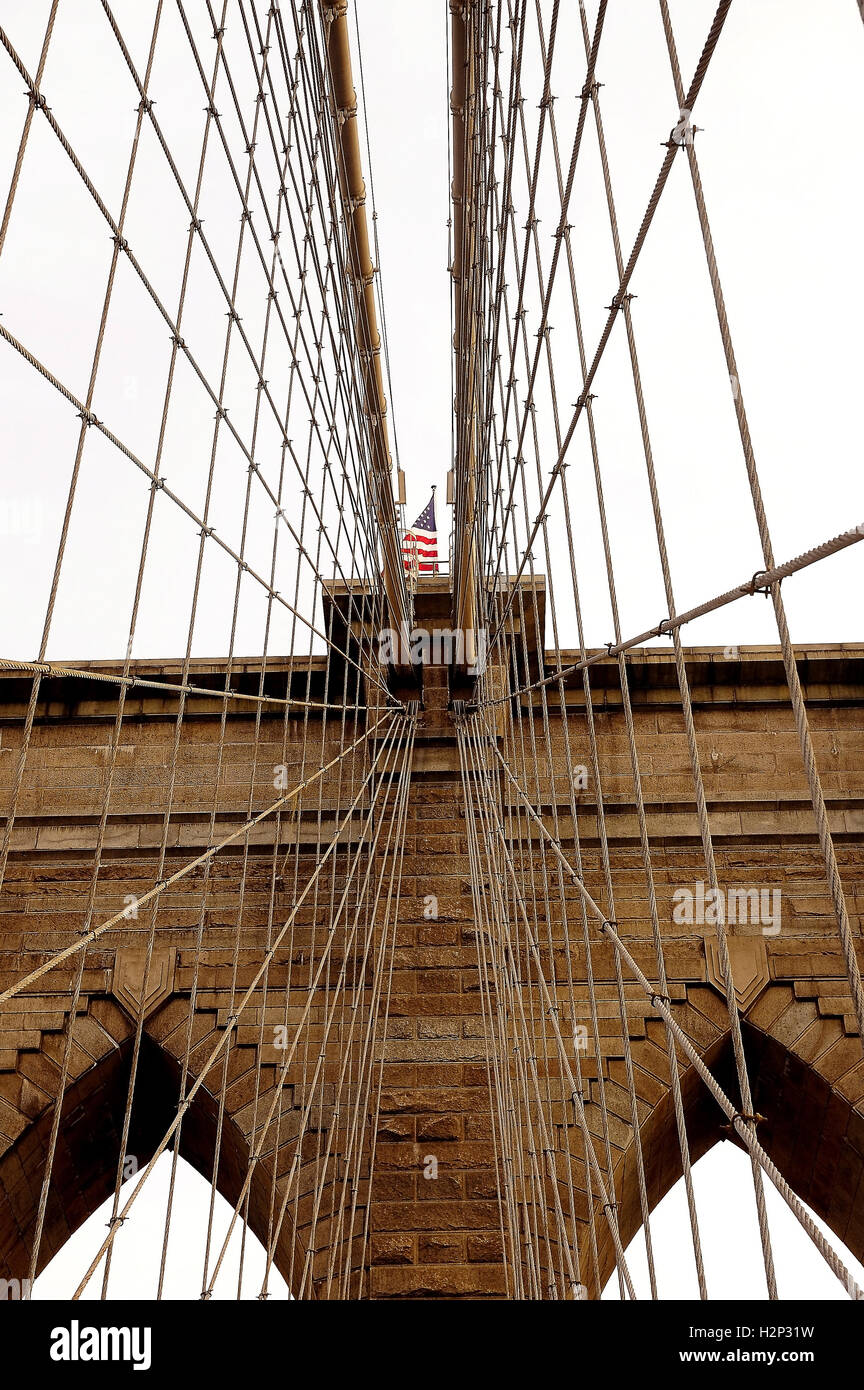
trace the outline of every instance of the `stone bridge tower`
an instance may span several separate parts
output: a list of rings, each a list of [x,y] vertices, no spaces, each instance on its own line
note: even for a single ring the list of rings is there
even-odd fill
[[[376,1044],[382,1079],[378,1104],[363,1115],[377,1138],[370,1190],[368,1164],[352,1197],[368,1236],[343,1262],[349,1279],[333,1277],[333,1241],[350,1239],[326,1202],[314,1202],[324,1150],[337,1186],[344,1135],[330,1135],[324,1106],[305,1128],[299,1176],[275,1259],[293,1290],[307,1297],[496,1298],[512,1288],[505,1265],[463,789],[446,666],[425,668],[404,839],[404,862],[386,1038]],[[731,661],[715,650],[686,651],[721,882],[783,893],[779,931],[740,926],[729,937],[761,1141],[799,1194],[860,1260],[864,1255],[864,1064],[805,784],[779,652],[748,648]],[[44,1265],[113,1188],[133,1039],[140,1010],[145,1020],[128,1151],[146,1162],[176,1112],[178,1079],[195,983],[191,1075],[218,1039],[268,940],[267,900],[274,828],[266,820],[249,836],[243,904],[237,900],[245,844],[241,838],[217,857],[208,884],[202,949],[195,974],[195,928],[203,889],[200,871],[165,892],[147,984],[139,923],[125,921],[90,946],[74,1021],[69,1077],[40,1259]],[[104,662],[89,679],[44,679],[0,907],[0,990],[76,939],[84,917],[116,693],[96,676],[120,668]],[[735,1096],[728,1025],[707,926],[675,920],[675,891],[705,879],[672,660],[661,650],[636,650],[628,661],[674,1017]],[[66,961],[0,1008],[0,1276],[26,1276],[75,970]],[[300,1056],[276,1094],[280,1056],[270,1042],[291,968],[297,1008],[327,907],[325,899],[299,917],[290,952],[276,952],[265,997],[252,999],[229,1053],[217,1185],[230,1202],[238,1197],[260,1108],[276,1099],[280,1137],[255,1165],[248,1223],[265,1240],[268,1207],[294,1156],[309,1062]],[[859,955],[864,883],[864,647],[801,648],[798,660]],[[98,890],[97,916],[106,918],[153,884],[175,698],[144,687],[129,696]],[[629,797],[617,663],[594,667],[593,693],[620,932],[646,974],[653,971],[634,811]],[[589,1047],[583,1062],[589,1127],[597,1137],[597,1078],[602,1071],[613,1140],[612,1158],[622,1234],[628,1240],[641,1222],[611,948],[599,942],[591,955],[601,1016],[601,1057]],[[188,697],[167,869],[189,861],[208,845],[224,665],[198,660],[189,679],[215,693]],[[649,1199],[653,1206],[681,1174],[662,1027],[644,998],[628,994],[627,1015]],[[230,705],[216,811],[221,835],[243,824],[251,793],[255,810],[272,798],[272,767],[281,762],[282,716],[255,713]],[[217,1138],[217,1096],[208,1078],[185,1117],[180,1151],[209,1179]],[[302,878],[340,815],[338,782],[325,778],[319,817],[281,821],[283,848],[299,847]],[[0,679],[0,798],[9,795],[29,679],[7,674]],[[694,1160],[727,1135],[720,1111],[692,1069],[683,1076],[683,1097]],[[588,789],[577,807],[587,883],[601,891],[596,809]],[[313,659],[308,670],[269,660],[267,689],[301,677],[320,684],[324,663]],[[444,617],[449,600],[441,580],[421,579],[418,603],[427,618]],[[577,1197],[588,1295],[600,1293],[587,1254],[588,1193]],[[172,682],[180,662],[137,662],[139,678]],[[233,663],[234,687],[257,689],[260,662]],[[577,992],[586,985],[584,952],[574,948],[570,962]],[[600,1284],[613,1269],[613,1251],[600,1238]],[[277,885],[277,913],[293,903],[288,882]],[[362,969],[346,962],[361,990]],[[325,1064],[335,1077],[338,1047]]]

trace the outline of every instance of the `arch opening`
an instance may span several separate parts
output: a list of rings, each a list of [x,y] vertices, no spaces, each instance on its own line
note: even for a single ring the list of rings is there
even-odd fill
[[[67,1087],[52,1173],[33,1297],[70,1298],[103,1241],[111,1210],[132,1059],[131,1039],[113,1048]],[[200,1298],[202,1290],[204,1247],[217,1138],[218,1100],[202,1086],[184,1117],[166,1266],[167,1297]],[[0,1157],[0,1277],[14,1291],[27,1278],[52,1122],[53,1104],[45,1103]],[[142,1040],[126,1153],[121,1208],[175,1116],[181,1071],[175,1059],[145,1033]],[[132,1258],[119,1254],[118,1268],[130,1271],[123,1281],[112,1274],[113,1296],[155,1298],[171,1162],[171,1147],[161,1155],[115,1240],[116,1251],[136,1251]],[[216,1178],[211,1272],[248,1170],[249,1144],[237,1124],[227,1113],[223,1119]],[[244,1256],[244,1285],[253,1297],[253,1272],[263,1277],[273,1174],[266,1156],[256,1166],[250,1189]],[[303,1252],[295,1249],[290,1203],[275,1252],[269,1286],[275,1297],[287,1297],[292,1265],[302,1268]],[[237,1221],[215,1296],[236,1297],[237,1266],[244,1225]],[[157,1246],[155,1271],[148,1288],[130,1294],[144,1278]],[[101,1295],[101,1265],[82,1296]]]
[[[759,1126],[759,1140],[859,1283],[864,1278],[864,1116],[818,1067],[786,1047],[781,1040],[743,1020],[743,1034],[755,1109],[764,1119]],[[758,1299],[767,1297],[749,1156],[725,1125],[725,1117],[692,1067],[681,1080],[709,1298]],[[698,1298],[692,1239],[671,1095],[667,1094],[641,1128],[659,1298]],[[780,1298],[848,1299],[848,1295],[767,1177],[764,1182]],[[635,1153],[631,1145],[621,1164],[619,1182],[620,1226],[639,1297],[650,1297],[647,1260],[636,1176]],[[738,1098],[731,1039],[727,1033],[704,1056],[728,1096]],[[602,1298],[620,1297],[610,1241],[602,1245]]]

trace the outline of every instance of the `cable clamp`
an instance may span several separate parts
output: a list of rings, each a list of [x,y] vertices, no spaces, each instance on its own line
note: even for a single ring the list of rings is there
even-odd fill
[[[203,223],[203,219],[195,217],[190,223],[189,231],[193,230],[200,233]]]
[[[128,1218],[123,1216],[113,1216],[106,1222],[106,1226],[110,1229],[116,1226],[124,1224]]]
[[[766,1121],[766,1117],[758,1112],[751,1114],[744,1112],[736,1112],[731,1121],[720,1126],[724,1130],[730,1132],[735,1132],[735,1128],[738,1121],[742,1121],[749,1124],[757,1125],[761,1122]]]
[[[147,112],[148,114],[152,114],[152,109],[156,100],[144,97],[143,96],[136,109],[139,112]]]
[[[754,573],[749,585],[747,586],[749,594],[754,595],[758,592],[768,597],[770,593],[770,585],[759,585],[757,582],[760,577],[765,575],[768,571],[762,570]]]
[[[694,146],[696,133],[702,132],[704,128],[690,124],[689,113],[682,110],[681,119],[673,128],[667,141],[661,142],[662,146],[669,149]]]
[[[614,296],[610,305],[606,306],[607,311],[613,312],[617,312],[623,309],[624,305],[629,303],[638,296],[628,292],[623,294],[618,293]]]
[[[167,478],[163,476],[158,478],[152,478],[150,486],[152,491],[165,489]]]
[[[671,1005],[671,996],[658,993],[651,994],[651,1003],[653,1007],[658,1007],[662,1004],[667,1006]]]
[[[98,425],[98,420],[96,416],[92,411],[87,410],[83,410],[76,413],[78,416],[87,427],[94,425]]]
[[[212,526],[208,527],[202,527],[198,534],[203,538],[212,537],[214,533],[215,528]]]

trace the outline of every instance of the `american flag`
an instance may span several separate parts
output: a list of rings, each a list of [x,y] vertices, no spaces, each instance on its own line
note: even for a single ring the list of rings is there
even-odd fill
[[[418,517],[413,527],[406,531],[402,546],[403,561],[406,572],[415,573],[438,573],[438,559],[437,532],[435,514],[435,489],[433,488],[429,502]]]

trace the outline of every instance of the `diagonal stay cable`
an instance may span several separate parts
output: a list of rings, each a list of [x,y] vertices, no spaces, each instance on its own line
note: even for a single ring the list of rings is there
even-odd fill
[[[675,615],[676,604],[663,512],[629,295],[622,303],[635,397],[665,598],[669,614]],[[677,628],[672,635],[675,666],[706,874],[712,891],[719,891],[717,863],[693,712],[690,686],[680,632]],[[742,1111],[748,1116],[754,1113],[748,1063],[743,1043],[740,1008],[737,1001],[724,921],[718,914],[715,930]],[[759,1230],[769,1299],[778,1298],[775,1266],[761,1170],[751,1155],[751,1164]],[[617,273],[622,275],[623,266],[616,205],[598,91],[593,100],[601,162]],[[583,40],[587,48],[589,32],[583,20]],[[755,1130],[755,1121],[749,1120],[749,1127]],[[669,141],[677,140],[674,132]],[[587,683],[587,671],[582,674]]]
[[[344,707],[338,704],[238,691],[232,688],[222,688],[193,685],[186,682],[159,681],[140,676],[125,676],[120,673],[101,672],[83,667],[72,667],[54,662],[40,663],[0,657],[0,670],[17,671],[44,677],[78,678],[84,680],[113,684],[132,690],[158,690],[179,695],[195,695],[218,701],[233,700],[250,702],[259,706],[270,705],[282,708],[296,708],[339,711]],[[361,704],[358,709],[364,710],[368,707]]]
[[[503,772],[516,791],[527,813],[550,847],[591,912],[601,924],[601,929],[648,997],[652,1006],[666,1024],[734,1128],[735,1133],[773,1184],[836,1276],[854,1301],[864,1301],[864,1292],[821,1232],[780,1171],[758,1141],[745,1116],[741,1114],[720,1086],[689,1037],[674,1017],[668,996],[663,996],[649,981],[618,934],[617,923],[609,921],[586,888],[582,876],[577,873],[531,803],[524,789],[513,775],[502,757],[493,736],[488,742]]]
[[[170,329],[173,345],[181,350],[217,409],[217,417],[223,422],[266,491],[272,496],[271,490],[229,416],[228,410],[220,400],[185,341],[179,334],[179,325],[174,322],[150,282],[143,269],[110,213],[47,104],[44,96],[38,89],[5,31],[0,26],[0,40],[27,85],[33,105],[41,110],[111,230],[116,253],[123,252],[144,286],[154,305]],[[229,315],[252,358],[253,369],[265,389],[268,400],[275,415],[276,409],[262,372],[235,308],[230,292],[221,275],[204,236],[200,222],[184,188],[183,193],[193,217],[191,229],[197,232],[207,253],[217,279],[229,305]],[[144,94],[140,79],[132,68],[133,76],[142,94],[141,111],[146,110],[158,133],[152,106]],[[102,0],[130,67],[131,61],[113,17]],[[99,423],[90,411],[85,411],[81,418],[87,425]],[[36,360],[24,353],[25,357],[44,374],[48,375]],[[211,99],[208,108],[209,116],[214,115],[215,109]],[[253,237],[261,255],[261,249],[253,229]],[[163,137],[161,143],[169,154]],[[306,390],[305,382],[301,379],[301,387]],[[336,557],[336,564],[342,574],[341,567]],[[283,513],[283,521],[291,528]],[[207,535],[215,534],[208,530]]]
[[[565,434],[535,521],[526,541],[525,552],[512,582],[510,595],[504,607],[495,633],[490,642],[491,646],[509,614],[519,582],[565,463],[568,450],[610,338],[659,204],[679,148],[675,140],[670,140],[642,222],[618,288],[612,300],[609,314],[569,425]],[[733,0],[721,0],[710,29],[685,102],[686,108],[692,112],[702,86]],[[500,566],[502,539],[495,566],[495,573]]]
[[[821,849],[861,1040],[864,1046],[864,990],[819,772],[803,693],[779,583],[774,583],[770,589],[792,706]],[[774,552],[732,337],[694,141],[691,136],[685,144],[729,379],[737,385],[733,397],[747,477],[765,565],[774,566]],[[659,0],[676,93],[680,97],[682,88],[677,49],[667,0]]]
[[[108,440],[151,480],[151,486],[159,489],[185,513],[201,530],[205,530],[223,551],[270,595],[298,619],[338,655],[355,667],[365,678],[372,679],[389,698],[389,693],[383,683],[373,670],[364,668],[345,650],[312,623],[276,590],[223,539],[217,534],[214,528],[206,528],[203,520],[168,486],[164,477],[159,477],[101,421],[88,412],[72,391],[66,387],[0,322],[0,335],[73,405],[90,426],[96,427]]]
[[[570,1099],[579,1127],[586,1139],[586,1150],[616,1253],[618,1263],[629,1297],[635,1300],[635,1294],[618,1225],[615,1203],[609,1197],[594,1147],[590,1140],[583,1098],[573,1073],[561,1032],[559,1020],[560,1005],[547,982],[539,946],[533,935],[515,870],[499,815],[495,809],[493,828],[500,841],[506,864],[514,886],[514,896],[522,918],[526,949],[534,965],[544,1009],[552,1029]],[[499,924],[504,933],[505,955],[512,960],[516,957],[505,912]],[[515,1000],[525,1029],[524,1014],[520,988],[515,988]],[[471,730],[464,729],[460,720],[460,738],[470,737]],[[553,1171],[551,1178],[553,1193],[557,1194],[557,1182]],[[475,715],[472,721],[475,739],[478,720]],[[494,742],[493,750],[500,759],[500,754]],[[493,811],[487,796],[487,810]],[[479,785],[479,772],[474,771]]]
[[[0,1005],[19,993],[26,987],[113,927],[130,919],[132,909],[137,909],[158,897],[170,886],[210,860],[224,848],[239,839],[257,825],[294,800],[307,788],[362,744],[384,723],[397,717],[395,713],[388,712],[361,736],[303,782],[229,835],[140,896],[135,902],[91,930],[77,942],[56,952],[45,962],[0,993]]]
[[[303,1150],[303,1138],[315,1098],[321,1070],[326,1054],[326,1045],[346,976],[350,952],[357,934],[361,908],[369,883],[376,849],[385,823],[387,803],[401,755],[405,755],[403,744],[406,732],[413,744],[413,729],[407,730],[403,727],[390,750],[392,755],[390,771],[375,830],[369,848],[369,858],[351,927],[342,946],[343,961],[328,1009],[314,1074],[307,1087],[308,1095],[297,1135],[292,1137],[296,1150],[291,1170],[285,1181],[285,1189],[275,1232],[268,1240],[268,1258],[264,1278],[266,1283],[288,1202],[294,1174]],[[255,1164],[259,1161],[308,1017],[323,962],[319,962],[318,971],[307,993],[307,1006],[294,1031],[293,1039],[273,1087],[273,1098],[263,1123],[259,1127],[247,1165],[246,1173],[218,1256],[210,1273],[205,1270],[203,1299],[211,1296],[232,1236],[235,1224],[254,1176]],[[366,837],[374,822],[377,797],[385,783],[383,775],[366,817],[358,847],[336,912],[330,922],[324,948],[327,953],[344,912],[366,842]],[[396,822],[391,819],[390,839]],[[356,1010],[352,1015],[352,1026],[356,1016]],[[404,790],[400,784],[400,800]]]
[[[622,642],[607,644],[593,655],[553,672],[542,679],[511,691],[504,695],[481,700],[466,706],[469,713],[492,707],[529,694],[588,667],[644,644],[653,639],[670,635],[686,624],[708,614],[741,598],[764,592],[773,585],[823,559],[864,540],[864,522],[772,569],[758,571],[747,581],[681,614],[665,618],[657,625]]]
[[[0,254],[2,254],[13,205],[15,199],[34,114],[38,104],[32,90],[28,94],[28,108],[23,128],[0,228]],[[51,6],[34,81],[34,88],[38,91],[42,78],[55,23],[59,0],[52,0]]]
[[[382,739],[382,743],[354,799],[336,829],[325,851],[285,922],[262,959],[234,1013],[228,1019],[224,1030],[183,1100],[178,1106],[177,1114],[155,1150],[146,1168],[142,1170],[134,1189],[73,1295],[73,1302],[78,1300],[114,1240],[138,1194],[167,1146],[223,1049],[232,1037],[244,1009],[254,994],[285,936],[334,851],[387,750],[388,741],[398,721],[394,718]],[[319,978],[328,954],[325,949],[314,984]],[[310,989],[307,1012],[314,992]]]
[[[541,357],[547,342],[547,327],[553,291],[562,249],[577,165],[581,149],[588,108],[596,81],[596,65],[606,10],[606,3],[600,3],[592,42],[588,51],[587,75],[580,97],[580,109],[566,183],[561,200],[561,212],[554,238],[555,244],[545,288],[537,332],[537,344],[529,370],[526,395],[515,446],[516,459],[520,458],[529,420],[533,418],[533,405]],[[524,277],[531,241],[537,229],[532,198],[526,230],[525,259],[517,302],[516,321],[524,327],[523,305]],[[501,426],[502,434],[506,436],[510,399],[514,381],[516,338],[514,333],[513,352],[511,356],[507,396]],[[506,504],[502,506],[502,521],[512,506],[515,487],[514,477]],[[544,117],[547,109],[553,111],[547,83],[541,103]],[[498,579],[503,552],[500,548],[492,574],[493,583]],[[495,492],[496,506],[502,471],[500,459]],[[551,53],[551,27],[546,53]]]
[[[369,844],[368,863],[358,895],[352,923],[343,945],[343,959],[323,1028],[314,1075],[308,1084],[309,1094],[300,1121],[291,1168],[284,1179],[284,1189],[274,1231],[268,1236],[267,1259],[262,1287],[266,1286],[296,1176],[302,1163],[303,1145],[315,1094],[327,1055],[326,1050],[337,1006],[344,992],[350,956],[357,936],[361,910],[365,902],[374,864],[374,859],[387,818],[387,806],[398,771],[398,779],[389,818],[389,827],[367,926],[362,956],[356,972],[360,980],[364,979],[371,947],[377,910],[389,862],[392,874],[396,866],[396,853],[390,849],[395,837],[397,846],[405,837],[397,830],[397,823],[401,823],[409,792],[416,725],[407,719],[399,735],[399,743],[393,745],[391,765],[375,833]],[[328,1140],[322,1166],[322,1182],[317,1185],[318,1199],[326,1178],[330,1149],[339,1116],[339,1106],[359,1009],[356,999],[352,1006],[347,1040],[340,1034],[337,1047],[343,1054],[331,1123],[328,1127]],[[287,1077],[302,1024],[296,1030],[291,1053],[282,1068],[273,1105],[256,1144],[256,1153],[260,1156],[281,1087]],[[331,934],[343,913],[350,885],[346,885],[331,930]],[[300,1286],[301,1291],[307,1277],[309,1249]],[[317,1219],[317,1203],[311,1224],[314,1233]],[[246,1181],[251,1180],[251,1166]],[[387,773],[382,773],[381,786]]]

